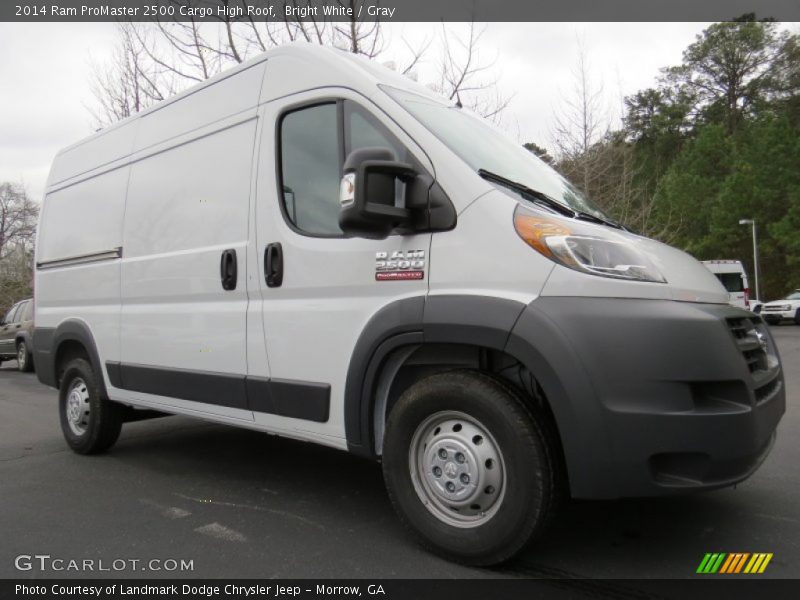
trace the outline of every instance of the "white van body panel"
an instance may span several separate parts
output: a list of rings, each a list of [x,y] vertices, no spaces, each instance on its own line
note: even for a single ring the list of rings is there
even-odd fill
[[[93,176],[101,172],[117,166],[128,157],[133,150],[139,123],[138,118],[130,118],[101,131],[90,137],[64,149],[58,154],[52,165],[47,184],[49,188],[68,182]]]
[[[264,75],[265,64],[263,61],[253,65],[247,65],[217,79],[213,84],[188,92],[155,107],[142,118],[139,132],[136,138],[136,150],[141,151],[183,134],[217,123],[222,120],[251,110],[258,104],[261,83]]]
[[[113,252],[122,245],[122,221],[128,168],[120,167],[103,173],[93,178],[60,185],[49,191],[42,208],[37,244],[37,263],[91,255],[96,253]],[[98,350],[110,360],[119,360],[120,263],[115,261],[81,263],[35,272],[36,325],[40,327],[55,327],[68,318],[80,320],[94,333]],[[83,169],[89,164],[75,160],[76,168]],[[91,233],[87,233],[87,221],[92,225]]]
[[[364,96],[350,89],[321,87],[312,91],[287,96],[261,106],[260,118],[264,125],[258,156],[258,164],[270,166],[259,170],[255,218],[257,247],[263,249],[268,243],[282,243],[286,266],[283,284],[275,288],[266,287],[264,276],[264,253],[260,252],[250,274],[260,288],[251,299],[252,305],[260,304],[271,377],[276,379],[328,383],[331,387],[331,408],[328,421],[323,423],[293,419],[264,413],[255,413],[255,421],[266,426],[292,427],[310,433],[344,440],[344,418],[343,403],[348,367],[357,341],[367,322],[386,304],[404,298],[426,295],[429,280],[375,283],[376,252],[423,250],[429,257],[431,234],[392,236],[384,240],[316,237],[299,233],[288,225],[275,194],[279,188],[276,168],[276,123],[284,110],[333,98],[350,100],[371,110],[374,116],[382,113]],[[408,148],[427,169],[432,170],[433,166],[416,142],[389,119],[382,119],[383,125]],[[292,61],[286,61],[286,68],[296,68]]]
[[[432,243],[430,277],[430,295],[475,295],[509,299],[528,304],[538,297],[554,267],[554,263],[532,250],[513,230],[513,213],[520,202],[507,194],[493,188],[469,205],[460,215],[457,231],[436,233]]]
[[[251,162],[256,125],[254,117],[135,162],[131,169],[125,222],[124,255],[122,262],[122,362],[239,374],[246,374],[246,346],[243,335],[248,299],[246,282],[243,277],[235,290],[227,292],[220,287],[219,266],[221,253],[227,249],[236,250],[243,274],[246,270]]]
[[[128,167],[122,167],[104,173],[91,179],[61,186],[48,193],[47,201],[43,208],[42,221],[58,223],[59,227],[45,228],[39,237],[37,250],[39,262],[55,260],[110,250],[122,246],[122,223],[125,205],[124,200],[128,177]],[[98,229],[90,235],[86,235],[85,227],[88,214]]]

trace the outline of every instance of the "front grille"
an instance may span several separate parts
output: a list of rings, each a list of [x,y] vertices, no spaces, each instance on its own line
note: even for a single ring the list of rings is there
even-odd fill
[[[760,402],[772,396],[777,390],[780,385],[779,370],[777,366],[777,359],[770,346],[771,340],[762,320],[758,317],[734,317],[726,320],[732,335],[752,376],[753,388],[756,402]]]
[[[751,373],[761,370],[767,370],[767,336],[759,331],[754,320],[746,317],[739,317],[735,318],[728,318],[727,322],[731,332],[736,341],[737,345],[745,360]]]

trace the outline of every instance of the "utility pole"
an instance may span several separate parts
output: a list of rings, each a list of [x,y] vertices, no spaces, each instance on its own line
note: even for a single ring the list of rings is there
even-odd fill
[[[753,219],[742,219],[738,221],[740,225],[752,225],[752,235],[754,268],[755,290],[755,295],[757,299],[763,302],[765,300],[761,296],[759,285],[759,266],[758,253],[757,238],[756,221]]]

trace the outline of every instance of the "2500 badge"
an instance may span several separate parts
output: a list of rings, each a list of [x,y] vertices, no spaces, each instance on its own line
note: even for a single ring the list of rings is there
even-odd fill
[[[375,277],[376,281],[396,281],[419,280],[424,279],[425,259],[425,250],[410,250],[408,251],[377,252],[376,256]]]

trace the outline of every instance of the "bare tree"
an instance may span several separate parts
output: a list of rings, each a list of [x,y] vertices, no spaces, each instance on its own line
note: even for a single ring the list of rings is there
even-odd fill
[[[467,106],[477,113],[492,121],[496,122],[513,97],[504,95],[499,90],[497,77],[492,72],[497,56],[489,61],[482,60],[479,54],[480,41],[486,31],[486,27],[479,28],[471,21],[467,37],[463,39],[442,25],[441,38],[442,51],[439,65],[440,69],[440,82],[435,86],[437,91],[451,99],[463,104],[463,98],[467,98]]]
[[[230,18],[221,17],[209,22],[168,20],[143,23],[124,23],[119,26],[117,47],[109,63],[94,65],[92,87],[98,104],[92,115],[100,126],[120,120],[169,96],[277,45],[297,40],[334,47],[373,59],[382,59],[391,45],[386,37],[380,20],[361,20],[355,17],[342,22],[315,18],[304,20],[288,17],[281,20],[249,20],[233,22]],[[439,64],[442,74],[436,88],[453,99],[468,98],[468,107],[496,121],[510,99],[499,94],[496,80],[488,76],[494,62],[483,62],[478,55],[478,44],[485,29],[478,29],[472,24],[467,38],[463,40],[443,27],[441,34],[442,55]],[[423,61],[433,42],[433,38],[425,38],[422,43],[413,45],[405,39],[400,39],[407,60],[395,70],[408,75]],[[351,8],[353,15],[359,15],[359,7],[367,0],[337,0],[340,7]],[[170,0],[175,5],[195,5],[198,0]],[[284,0],[283,5],[297,7],[305,4],[298,0]]]
[[[117,25],[118,42],[109,61],[105,63],[94,63],[92,71],[91,87],[98,104],[91,111],[98,125],[111,123],[125,118],[167,97],[176,90],[173,83],[150,57],[151,40],[138,24],[122,23]]]
[[[3,181],[0,185],[0,309],[7,309],[15,300],[31,295],[33,250],[38,212],[38,205],[32,201],[21,185]]]
[[[561,98],[561,109],[554,117],[553,139],[558,162],[565,174],[589,196],[595,195],[596,188],[609,166],[605,156],[600,151],[603,140],[609,135],[611,128],[608,112],[604,103],[603,86],[592,81],[586,47],[583,40],[578,39],[578,58],[572,72],[573,84],[572,90]]]
[[[661,220],[657,226],[653,218],[655,206],[655,189],[648,189],[640,174],[641,168],[636,159],[633,141],[626,136],[624,131],[612,131],[612,118],[605,103],[605,95],[602,86],[593,82],[585,44],[579,39],[579,53],[573,72],[573,86],[570,93],[562,99],[561,110],[554,118],[555,124],[553,133],[557,169],[582,190],[595,204],[625,225],[641,233],[667,239],[674,224],[672,215],[668,220],[670,224],[666,228]]]

